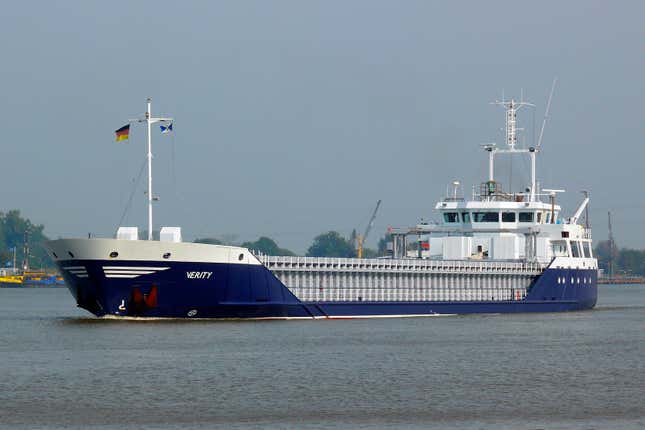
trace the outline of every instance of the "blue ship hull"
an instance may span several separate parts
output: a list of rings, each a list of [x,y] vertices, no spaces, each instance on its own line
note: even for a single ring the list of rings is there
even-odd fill
[[[115,316],[181,318],[342,318],[428,316],[446,314],[542,312],[574,311],[594,308],[597,298],[597,271],[589,269],[547,269],[533,280],[525,299],[506,301],[422,301],[406,302],[396,301],[302,302],[290,292],[274,274],[262,265],[242,265],[236,264],[172,262],[168,270],[132,279],[109,278],[105,276],[102,267],[112,262],[103,260],[67,260],[59,266],[85,266],[88,277],[78,277],[63,270],[67,285],[79,306],[98,316],[111,315]],[[208,279],[187,279],[187,272],[212,272]],[[160,262],[131,262],[119,261],[120,266],[155,266]],[[580,279],[592,280],[583,283]],[[566,281],[558,284],[563,277]]]

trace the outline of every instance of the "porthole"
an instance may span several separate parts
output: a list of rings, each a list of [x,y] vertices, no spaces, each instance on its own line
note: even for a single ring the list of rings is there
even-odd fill
[[[162,257],[165,259],[166,259],[170,258],[171,254],[172,253],[166,252],[168,253],[164,253]]]
[[[68,253],[71,258],[75,258],[74,254],[70,251],[68,251]]]
[[[109,255],[110,258],[117,258],[118,256],[118,252],[114,251],[112,251]]]
[[[238,260],[241,261],[244,259],[244,254],[239,254]]]
[[[578,276],[577,281],[578,285],[580,283],[580,279]]]
[[[557,283],[560,284],[561,282],[561,280],[559,276],[557,279]]]
[[[572,277],[571,278],[571,284],[574,284],[575,279]]]

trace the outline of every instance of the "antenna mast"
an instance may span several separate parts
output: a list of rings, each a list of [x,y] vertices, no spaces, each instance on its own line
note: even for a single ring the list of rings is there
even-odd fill
[[[533,104],[523,101],[523,93],[522,91],[521,102],[516,102],[515,100],[505,101],[503,97],[501,101],[496,101],[491,104],[502,106],[505,110],[505,142],[508,149],[499,149],[494,145],[487,144],[483,148],[489,152],[489,181],[494,182],[494,156],[498,153],[507,153],[512,155],[514,153],[529,153],[531,160],[531,191],[529,201],[535,201],[536,175],[536,165],[535,158],[537,150],[533,147],[526,149],[516,149],[517,139],[517,132],[524,129],[517,128],[517,111],[524,106],[534,106]]]
[[[551,102],[557,80],[556,76],[553,81],[544,116],[543,121],[540,132],[537,145],[536,144],[536,149],[540,149],[542,142],[543,134],[548,117],[550,109]]]
[[[30,233],[29,228],[27,228],[24,233],[23,256],[22,270],[26,272],[27,271],[29,270],[29,259],[30,255],[29,238]],[[14,255],[15,253],[15,246],[14,248]],[[14,269],[15,267],[15,262],[14,263]],[[15,261],[15,257],[14,256],[14,261]]]

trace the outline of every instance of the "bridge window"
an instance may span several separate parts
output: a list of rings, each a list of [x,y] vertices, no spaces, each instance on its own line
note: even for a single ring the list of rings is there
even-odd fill
[[[574,241],[572,241],[570,242],[572,254],[573,259],[574,258],[580,258],[581,256],[580,251],[578,246],[578,242]]]
[[[565,241],[552,241],[551,244],[553,255],[555,257],[567,257],[568,255],[566,243]]]
[[[592,246],[591,242],[587,242],[588,256],[589,258],[593,258],[593,255]]]
[[[519,222],[534,222],[534,213],[532,212],[520,212],[519,215]]]
[[[470,223],[470,214],[467,212],[462,212],[461,214],[462,218],[462,222],[465,223]]]
[[[458,213],[456,212],[447,212],[443,214],[445,223],[455,223],[459,222],[458,217]]]
[[[537,215],[537,222],[539,225],[542,221],[542,212],[538,212]]]
[[[584,244],[581,242],[577,242],[580,249],[581,257],[585,258],[586,256],[586,252]]]
[[[516,216],[515,212],[502,212],[502,222],[515,222],[516,220]]]
[[[473,219],[473,222],[499,222],[499,213],[497,212],[473,212],[472,215]]]

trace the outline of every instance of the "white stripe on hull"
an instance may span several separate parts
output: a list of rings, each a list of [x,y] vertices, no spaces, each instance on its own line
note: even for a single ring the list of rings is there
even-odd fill
[[[170,269],[170,267],[162,267],[140,266],[103,266],[103,270],[106,278],[125,278],[130,279],[163,271]]]

